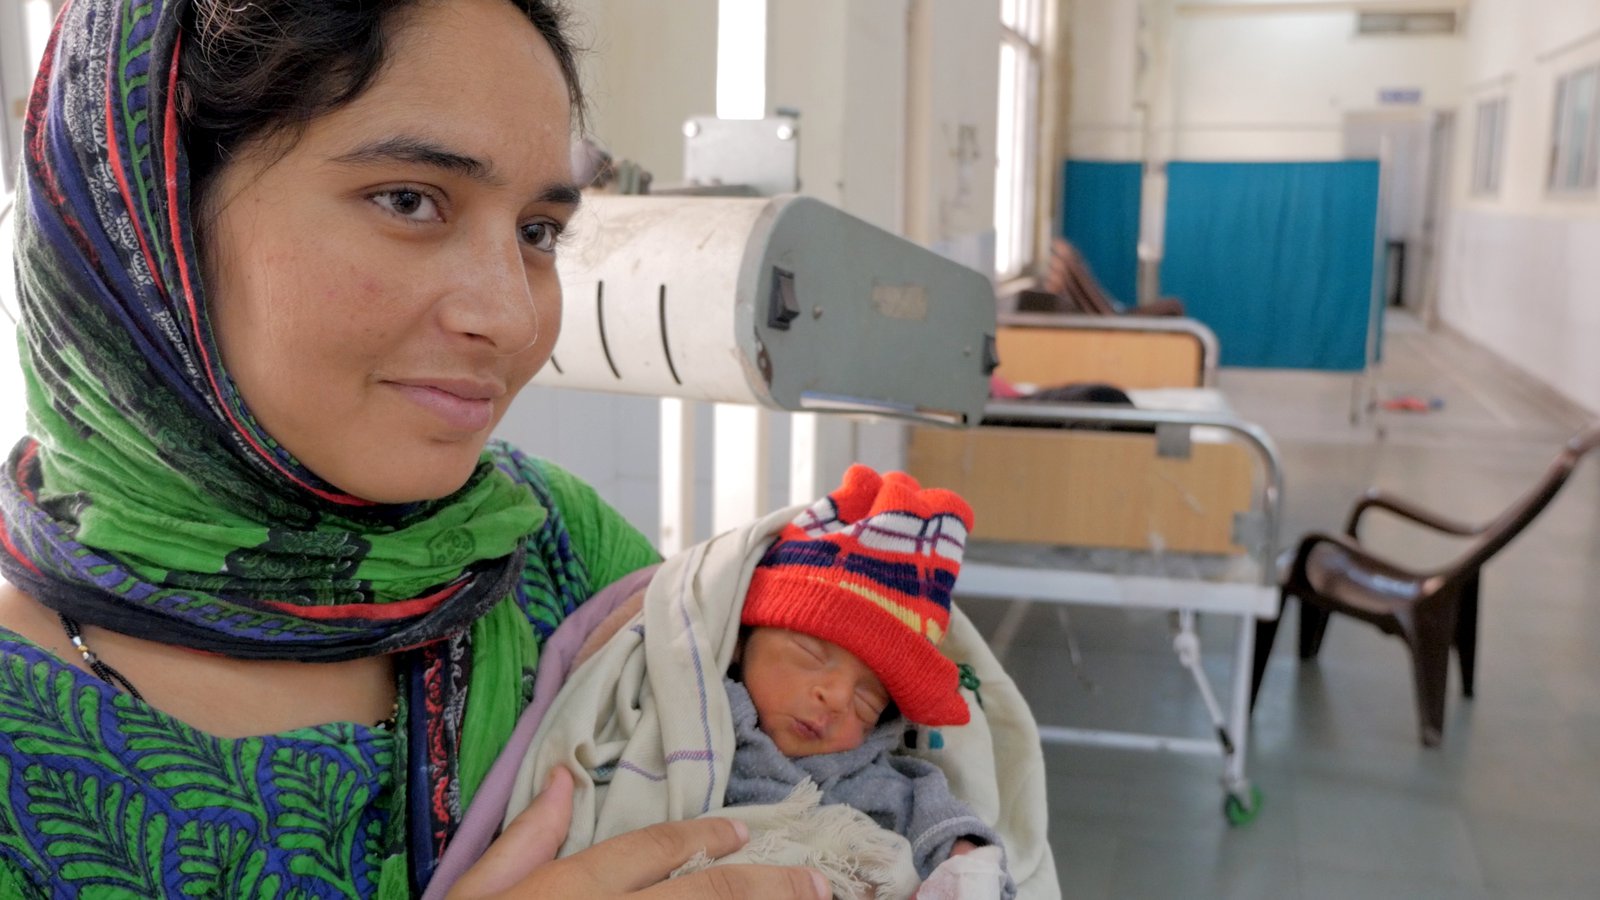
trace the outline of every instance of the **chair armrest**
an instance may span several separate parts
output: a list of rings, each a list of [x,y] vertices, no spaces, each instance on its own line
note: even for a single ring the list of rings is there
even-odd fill
[[[1317,545],[1325,543],[1337,545],[1357,561],[1376,571],[1402,578],[1425,578],[1422,573],[1414,572],[1373,554],[1358,543],[1352,536],[1325,532],[1310,532],[1303,535],[1297,548],[1292,566],[1288,574],[1289,580],[1305,580],[1306,565],[1311,554]]]
[[[1382,509],[1421,525],[1458,537],[1471,537],[1481,533],[1484,527],[1469,525],[1446,518],[1407,501],[1377,489],[1371,489],[1353,506],[1345,531],[1346,535],[1355,537],[1362,515],[1370,508]]]

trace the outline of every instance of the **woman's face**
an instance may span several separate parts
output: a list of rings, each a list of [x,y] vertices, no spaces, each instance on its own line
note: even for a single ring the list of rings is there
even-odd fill
[[[200,218],[209,311],[225,364],[260,426],[310,469],[345,492],[376,502],[405,502],[446,496],[466,482],[488,437],[516,394],[549,357],[559,331],[561,299],[553,246],[578,203],[569,163],[570,104],[554,53],[521,12],[506,0],[416,3],[393,28],[384,67],[360,98],[310,123],[286,154],[269,140],[248,150],[219,173]]]

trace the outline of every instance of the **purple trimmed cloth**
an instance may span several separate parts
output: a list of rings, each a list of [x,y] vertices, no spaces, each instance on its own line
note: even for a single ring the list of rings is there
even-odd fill
[[[423,900],[441,900],[474,862],[481,858],[496,837],[507,810],[508,798],[520,766],[544,717],[574,667],[574,660],[584,643],[605,618],[649,583],[659,565],[634,571],[601,590],[571,613],[544,643],[536,673],[532,700],[521,716],[508,741],[476,793],[456,833],[447,846],[424,893]]]

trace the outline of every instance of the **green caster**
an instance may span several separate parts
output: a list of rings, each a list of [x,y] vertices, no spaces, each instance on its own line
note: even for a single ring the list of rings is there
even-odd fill
[[[1253,822],[1259,813],[1262,803],[1262,794],[1258,787],[1250,786],[1248,801],[1238,793],[1230,793],[1224,798],[1223,813],[1230,826],[1243,827]]]

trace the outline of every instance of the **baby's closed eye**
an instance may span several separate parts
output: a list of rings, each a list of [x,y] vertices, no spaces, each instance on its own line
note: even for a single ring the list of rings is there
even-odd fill
[[[826,664],[829,660],[828,648],[820,641],[807,635],[794,634],[791,639],[794,645],[800,650],[803,657],[809,657],[809,661],[818,664]]]
[[[870,691],[862,690],[855,694],[855,712],[862,721],[871,724],[876,724],[887,705],[887,701],[874,695]]]

